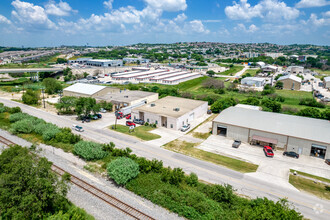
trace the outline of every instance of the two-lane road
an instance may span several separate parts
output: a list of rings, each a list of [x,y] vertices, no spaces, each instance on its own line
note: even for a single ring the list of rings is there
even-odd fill
[[[321,199],[305,193],[281,187],[259,179],[254,178],[226,168],[177,153],[142,142],[132,137],[106,129],[99,129],[93,128],[93,123],[82,123],[70,120],[66,117],[58,116],[38,109],[5,99],[0,98],[0,102],[10,107],[17,106],[21,107],[22,111],[55,124],[61,127],[71,127],[73,123],[82,125],[85,131],[80,134],[84,137],[98,142],[107,143],[111,141],[115,143],[117,147],[122,148],[130,147],[136,155],[151,159],[154,158],[162,160],[165,166],[180,167],[187,173],[193,172],[197,174],[199,178],[208,182],[222,184],[230,184],[236,189],[239,194],[243,194],[253,198],[260,197],[266,197],[270,199],[277,200],[283,198],[287,198],[305,217],[313,219],[330,219],[330,201]]]

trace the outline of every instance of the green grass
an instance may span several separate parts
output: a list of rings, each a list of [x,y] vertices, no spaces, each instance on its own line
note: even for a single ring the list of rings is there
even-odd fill
[[[156,139],[161,138],[161,136],[148,132],[150,131],[156,129],[149,126],[140,126],[135,128],[133,132],[130,133],[129,131],[129,127],[127,126],[121,125],[117,125],[115,130],[114,131],[120,132],[129,135],[134,136],[143,140],[147,141]],[[111,130],[113,125],[109,127]]]
[[[193,91],[199,88],[204,81],[208,78],[207,76],[203,76],[203,77],[198,78],[186,81],[187,82],[183,82],[177,85],[177,88],[182,91]]]
[[[312,70],[322,75],[325,75],[330,76],[330,70],[322,70],[313,68]]]
[[[193,132],[192,135],[193,137],[201,139],[205,139],[204,140],[208,138],[211,134],[211,132],[205,133],[197,132]]]
[[[230,68],[230,69],[223,72],[217,73],[219,75],[233,75],[238,72],[242,70],[243,70],[244,66],[238,65],[234,65],[234,66]]]
[[[3,112],[5,113],[0,113],[0,128],[6,130],[8,130],[10,127],[9,115],[11,115],[7,112]]]
[[[292,169],[290,169],[290,171],[291,173],[296,172],[297,172],[297,174],[308,177],[318,180],[325,182],[330,183],[330,179],[325,178],[321,177],[306,173]]]
[[[289,183],[291,184],[298,189],[312,194],[321,198],[330,200],[330,191],[328,190],[326,190],[326,185],[322,183],[316,182],[316,183],[312,180],[301,177],[300,176],[290,175],[289,179]]]
[[[164,144],[164,148],[190,156],[220,165],[224,166],[231,169],[244,173],[252,172],[256,172],[258,165],[257,165],[236,159],[216,154],[208,152],[195,148],[196,144],[178,140],[175,140],[165,145]]]
[[[253,77],[257,75],[257,73],[258,69],[247,69],[243,74],[243,75],[248,73]]]

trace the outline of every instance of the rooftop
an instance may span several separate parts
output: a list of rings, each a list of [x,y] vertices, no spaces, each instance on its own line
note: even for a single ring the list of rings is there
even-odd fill
[[[301,83],[302,79],[299,77],[289,74],[290,75],[281,76],[278,80],[278,81],[288,79],[290,79]]]
[[[92,95],[106,88],[106,86],[102,86],[90,84],[80,83],[76,83],[64,89],[64,91],[74,92],[88,95]]]
[[[249,80],[258,81],[263,82],[261,81],[265,81],[265,78],[255,77],[246,77],[242,79],[242,81]]]
[[[330,144],[330,122],[326,120],[316,119],[305,117],[296,116],[277,113],[268,112],[260,111],[238,107],[229,107],[220,113],[218,117],[213,120],[216,122],[238,126],[273,133],[315,141]]]
[[[152,113],[175,118],[178,118],[189,112],[206,103],[208,102],[202,101],[195,100],[176,97],[170,96],[166,97],[158,100],[147,104],[137,108],[135,110]]]
[[[115,93],[116,94],[111,93],[98,97],[97,98],[97,99],[110,101],[127,103],[130,102],[140,99],[146,98],[149,96],[151,96],[157,94],[157,93],[141,91],[135,91],[125,90],[121,90],[121,92]]]
[[[324,81],[326,82],[330,82],[330,76],[326,77],[324,77]]]

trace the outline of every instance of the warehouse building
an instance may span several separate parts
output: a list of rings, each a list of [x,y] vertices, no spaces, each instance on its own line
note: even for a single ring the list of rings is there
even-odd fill
[[[207,113],[208,107],[208,102],[169,96],[166,97],[158,100],[134,109],[132,111],[132,118],[137,119],[141,119],[149,123],[155,124],[160,127],[171,128],[169,129],[178,130],[184,125],[190,124],[191,122]]]
[[[266,81],[265,78],[255,77],[246,77],[242,79],[241,82],[242,85],[257,87],[262,87],[264,86]]]
[[[300,66],[290,66],[287,68],[287,72],[288,72],[292,74],[300,74],[304,73],[304,67]]]
[[[220,135],[239,140],[252,144],[263,146],[267,145],[272,147],[276,147],[288,151],[293,151],[299,154],[312,156],[324,159],[330,158],[330,126],[329,121],[304,117],[261,111],[257,110],[239,107],[230,107],[221,112],[218,117],[213,120],[213,124],[212,126],[214,135]]]
[[[99,59],[93,59],[91,60],[87,60],[86,65],[90,66],[101,67],[108,67],[123,66],[123,61],[121,60],[115,60]]]
[[[278,67],[271,65],[268,65],[261,67],[261,70],[265,73],[273,73],[278,72]]]
[[[330,76],[326,77],[325,76],[323,82],[324,84],[324,88],[329,89],[330,89]]]
[[[100,96],[96,98],[98,101],[103,101],[112,102],[115,108],[118,109],[129,106],[141,106],[148,103],[158,100],[158,93],[139,91],[121,90],[120,92],[114,93],[110,93]]]
[[[289,74],[290,75],[286,75],[279,78],[278,81],[284,82],[283,83],[283,89],[290,90],[300,90],[301,86],[302,79],[299,77]]]
[[[77,83],[68,87],[63,90],[63,96],[85,97],[90,97],[95,98],[99,96],[105,95],[109,93],[119,93],[120,91],[120,89],[111,87],[95,85],[91,84]]]

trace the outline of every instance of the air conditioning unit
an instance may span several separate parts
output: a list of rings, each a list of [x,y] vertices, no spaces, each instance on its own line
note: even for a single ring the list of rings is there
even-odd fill
[[[149,105],[152,107],[157,106],[155,105],[157,104],[153,103]]]
[[[180,111],[180,108],[174,108],[173,111],[178,111],[176,112]]]

